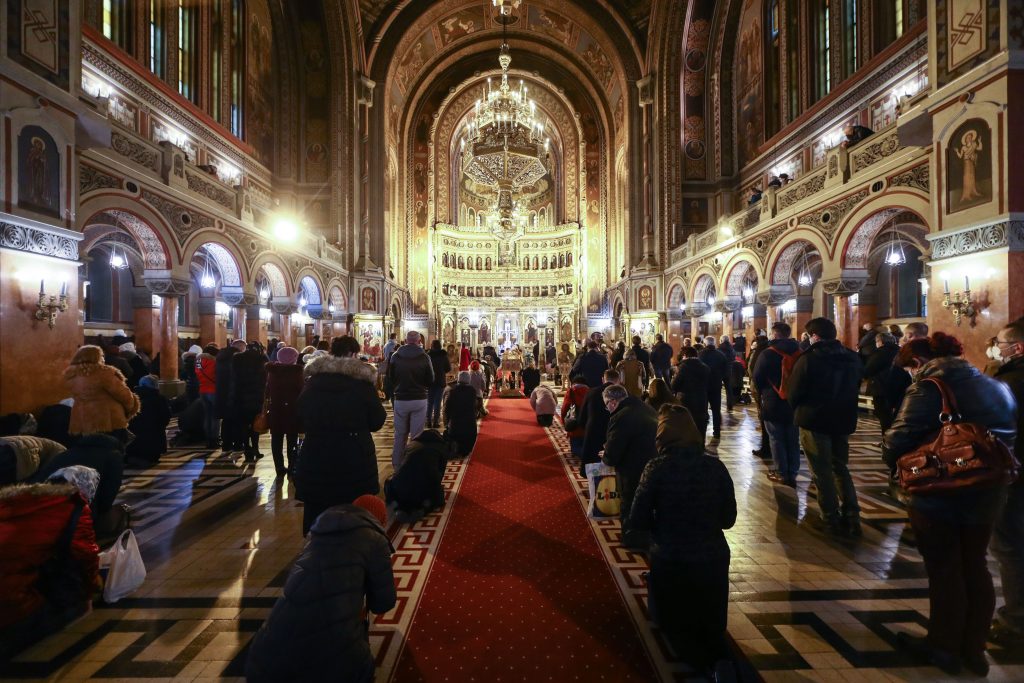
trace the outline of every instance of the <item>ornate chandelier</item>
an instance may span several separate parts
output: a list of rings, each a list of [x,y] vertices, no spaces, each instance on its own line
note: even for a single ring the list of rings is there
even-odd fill
[[[466,137],[462,140],[463,172],[477,183],[497,188],[499,193],[517,191],[522,187],[534,184],[548,172],[543,161],[547,155],[548,142],[543,135],[545,125],[536,118],[536,104],[527,98],[527,89],[521,80],[518,88],[510,87],[508,73],[511,58],[508,44],[503,40],[498,57],[502,71],[501,82],[497,89],[492,89],[489,78],[484,91],[484,97],[475,103],[473,117],[467,126]]]

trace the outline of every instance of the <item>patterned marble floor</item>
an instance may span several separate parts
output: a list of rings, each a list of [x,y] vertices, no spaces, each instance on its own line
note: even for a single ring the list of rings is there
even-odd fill
[[[289,567],[301,547],[301,507],[288,480],[276,480],[267,442],[261,445],[266,457],[254,466],[206,450],[174,449],[156,469],[130,473],[121,496],[136,507],[136,527],[150,574],[137,594],[114,605],[98,606],[83,618],[0,667],[0,680],[223,680],[241,677],[246,645],[279,594]],[[728,536],[732,551],[729,631],[738,648],[767,681],[949,680],[937,669],[917,666],[894,648],[896,630],[923,631],[927,613],[926,580],[901,505],[888,495],[885,471],[879,460],[877,423],[865,418],[853,440],[851,459],[866,524],[863,539],[834,539],[823,534],[806,466],[796,490],[772,485],[764,476],[768,465],[750,453],[757,444],[756,415],[744,406],[726,418],[717,454],[728,466],[736,486],[739,518]],[[370,641],[378,653],[379,681],[387,680],[444,529],[467,462],[454,461],[445,479],[450,505],[411,528],[392,525],[400,606],[373,625]],[[594,534],[651,650],[659,652],[663,680],[686,678],[646,621],[646,592],[639,574],[646,568],[642,557],[624,552],[618,544],[617,523],[594,523]],[[990,681],[1024,681],[1024,653],[992,647]],[[549,432],[566,465],[567,485],[576,487],[582,499],[586,485],[574,472],[563,433],[557,426]],[[391,420],[376,438],[382,479],[390,472]]]

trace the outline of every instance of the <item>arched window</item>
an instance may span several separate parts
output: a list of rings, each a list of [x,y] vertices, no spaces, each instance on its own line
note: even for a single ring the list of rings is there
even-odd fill
[[[542,269],[548,269],[548,256],[544,255],[542,259]]]
[[[458,258],[458,268],[460,269],[464,269],[465,267],[464,263],[464,259],[461,255]]]
[[[447,268],[448,264],[448,255],[445,251],[442,255],[442,266]]]
[[[540,261],[538,256],[534,256],[533,259],[533,268],[534,270],[538,270],[540,269],[539,265]]]
[[[492,269],[492,261],[491,257],[488,256],[485,262],[486,266],[485,266],[488,271]]]
[[[481,256],[477,256],[476,259],[476,270],[482,270],[482,265],[483,261]]]
[[[528,256],[523,258],[523,269],[525,270],[529,270],[530,268],[530,260]]]
[[[473,270],[473,266],[474,264],[472,256],[471,256],[466,259],[467,269],[468,270]]]

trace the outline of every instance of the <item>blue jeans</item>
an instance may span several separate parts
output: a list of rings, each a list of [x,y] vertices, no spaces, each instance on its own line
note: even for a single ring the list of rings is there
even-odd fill
[[[785,480],[795,479],[799,471],[800,459],[799,428],[792,423],[771,421],[765,420],[764,425],[768,435],[772,456],[776,470]]]
[[[432,386],[428,388],[427,420],[428,424],[438,424],[440,420],[441,405],[445,386]]]
[[[583,450],[584,438],[582,437],[569,437],[570,443],[570,451],[573,456],[578,457],[582,455]]]
[[[204,429],[207,443],[212,444],[217,442],[220,432],[220,426],[219,421],[216,415],[216,395],[213,393],[201,394],[204,410]]]

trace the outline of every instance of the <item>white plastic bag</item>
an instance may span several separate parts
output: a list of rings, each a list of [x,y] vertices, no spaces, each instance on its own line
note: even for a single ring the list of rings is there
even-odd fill
[[[589,487],[589,495],[588,516],[593,519],[608,519],[620,517],[621,503],[619,495],[617,477],[615,468],[602,463],[590,463],[585,466]]]
[[[100,567],[108,566],[109,568],[103,592],[103,600],[108,603],[114,603],[135,591],[144,582],[146,575],[146,569],[135,537],[131,529],[126,529],[111,548],[100,553]]]

